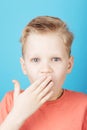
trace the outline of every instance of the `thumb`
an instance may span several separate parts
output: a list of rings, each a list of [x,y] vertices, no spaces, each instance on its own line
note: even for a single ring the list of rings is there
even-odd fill
[[[12,80],[12,81],[14,85],[14,96],[13,94],[14,98],[14,103],[20,93],[20,83],[16,80]]]

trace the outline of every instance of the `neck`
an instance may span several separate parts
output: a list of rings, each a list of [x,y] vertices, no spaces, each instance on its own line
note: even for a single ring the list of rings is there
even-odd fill
[[[60,88],[57,93],[52,96],[49,100],[50,101],[55,100],[59,98],[63,95],[64,89]]]

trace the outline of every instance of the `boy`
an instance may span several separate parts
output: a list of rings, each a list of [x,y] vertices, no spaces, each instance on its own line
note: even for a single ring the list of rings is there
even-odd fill
[[[58,18],[47,16],[42,16],[34,19],[27,25],[23,31],[21,39],[22,47],[22,58],[20,58],[20,60],[22,68],[24,74],[27,75],[32,85],[25,90],[23,91],[20,90],[20,85],[18,81],[17,80],[13,80],[14,86],[14,92],[10,92],[6,94],[6,95],[2,101],[0,107],[0,130],[55,130],[87,130],[87,95],[63,89],[62,86],[66,77],[67,74],[71,72],[73,64],[73,58],[71,55],[71,45],[73,40],[73,36],[72,34],[68,29],[66,25],[63,21]]]

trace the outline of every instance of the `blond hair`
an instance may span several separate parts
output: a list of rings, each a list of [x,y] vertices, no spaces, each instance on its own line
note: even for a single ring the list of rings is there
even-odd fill
[[[48,16],[40,16],[38,17],[37,17],[28,23],[28,24],[24,29],[22,33],[21,39],[20,40],[22,44],[22,54],[24,57],[25,47],[25,46],[27,38],[32,32],[37,33],[41,33],[41,34],[45,33],[54,32],[58,33],[58,37],[59,36],[63,39],[65,46],[66,44],[67,51],[70,57],[71,51],[71,47],[73,39],[73,35],[72,32],[70,32],[65,22],[63,22],[60,18]]]

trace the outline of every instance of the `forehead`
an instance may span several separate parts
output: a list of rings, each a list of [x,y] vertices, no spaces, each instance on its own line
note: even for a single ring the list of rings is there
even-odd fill
[[[29,55],[36,54],[45,54],[43,55],[48,54],[58,54],[65,55],[65,53],[67,53],[65,44],[64,43],[62,39],[55,33],[48,33],[44,34],[32,33],[33,34],[29,34],[31,35],[27,37],[26,44],[26,51],[25,53]]]

